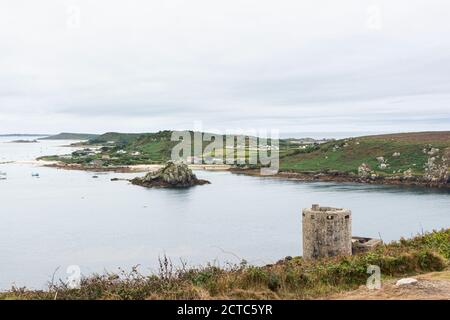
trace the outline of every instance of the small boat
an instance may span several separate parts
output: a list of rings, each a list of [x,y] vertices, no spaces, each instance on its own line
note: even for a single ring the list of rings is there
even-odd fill
[[[3,172],[0,171],[0,180],[7,180],[7,173]]]
[[[32,173],[32,177],[40,177],[39,173]]]

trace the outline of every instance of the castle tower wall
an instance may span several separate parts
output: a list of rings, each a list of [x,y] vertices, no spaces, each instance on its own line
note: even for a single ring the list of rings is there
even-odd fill
[[[321,207],[318,205],[313,205],[311,208],[303,209],[302,219],[303,225],[303,257],[306,259],[316,259],[324,257],[341,256],[347,256],[352,255],[352,236],[351,223],[352,225],[351,211],[346,209],[333,208],[329,207]]]

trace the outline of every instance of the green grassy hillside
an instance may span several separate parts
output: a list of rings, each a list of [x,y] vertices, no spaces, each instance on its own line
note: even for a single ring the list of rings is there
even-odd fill
[[[59,134],[42,138],[38,139],[41,140],[88,140],[96,138],[98,135],[93,134],[77,133],[61,133]]]
[[[423,175],[428,165],[429,159],[434,157],[434,163],[447,163],[450,145],[450,132],[422,132],[420,133],[408,133],[372,136],[344,139],[326,143],[303,150],[297,150],[281,158],[281,169],[286,171],[309,172],[321,172],[334,171],[357,174],[360,166],[364,163],[377,175],[395,175],[410,170],[413,175]]]
[[[93,138],[81,145],[87,149],[93,149],[97,147],[102,146],[101,152],[94,153],[89,150],[86,152],[77,152],[73,154],[71,158],[54,156],[48,156],[39,158],[43,160],[59,160],[66,163],[88,164],[96,160],[101,161],[103,165],[123,165],[144,164],[161,163],[170,160],[173,147],[179,143],[178,141],[171,141],[172,131],[166,130],[154,133],[123,133],[109,132]],[[205,155],[205,157],[224,159],[227,152],[234,152],[235,148],[227,149],[225,146],[227,137],[223,137],[224,148]],[[281,154],[286,154],[294,150],[290,149],[297,146],[286,140],[280,140],[279,145]],[[246,147],[245,150],[246,157],[257,154],[259,149]],[[211,142],[209,141],[203,141],[202,151]],[[194,133],[190,130],[192,142]]]
[[[138,137],[143,134],[135,133],[125,133],[109,132],[95,137],[89,140],[88,144],[94,145],[97,144],[101,144],[114,143],[118,145],[124,146],[130,143],[138,138]]]
[[[350,176],[375,179],[388,178],[399,180],[409,179],[426,183],[448,184],[448,169],[450,165],[450,131],[445,132],[429,132],[407,133],[358,137],[305,145],[298,144],[297,140],[285,139],[279,141],[280,170],[285,172],[339,174]],[[91,151],[73,154],[71,158],[43,157],[49,160],[60,160],[67,163],[90,164],[95,160],[103,165],[126,165],[160,163],[170,159],[172,149],[179,142],[171,141],[172,131],[162,131],[155,133],[107,133],[96,137],[83,144],[88,148],[103,146],[100,153]],[[234,148],[228,149],[224,148],[204,156],[219,159],[224,159],[224,154],[234,152]],[[246,157],[257,154],[259,150],[247,145],[245,149]],[[203,149],[211,142],[203,141]]]

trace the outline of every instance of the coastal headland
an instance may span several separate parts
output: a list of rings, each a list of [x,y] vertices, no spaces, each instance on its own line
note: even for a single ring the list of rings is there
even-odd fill
[[[302,181],[323,181],[397,185],[407,185],[446,188],[450,186],[449,168],[450,164],[450,131],[418,132],[356,137],[336,140],[332,139],[315,140],[310,138],[296,139],[280,139],[277,143],[276,149],[270,141],[255,148],[248,143],[252,137],[244,137],[244,147],[230,147],[224,146],[211,150],[206,141],[201,147],[201,153],[185,158],[192,170],[228,170],[233,173],[259,176],[260,169],[265,166],[258,164],[244,164],[253,156],[259,157],[261,151],[277,152],[279,159],[279,169],[272,177]],[[60,156],[45,156],[38,159],[40,164],[61,169],[76,170],[124,172],[145,172],[159,169],[163,164],[171,159],[171,152],[177,142],[171,140],[171,131],[161,131],[156,133],[135,134],[107,133],[74,145],[80,149],[68,155]],[[244,155],[243,162],[230,163],[224,159],[240,152]],[[224,141],[229,137],[223,136]]]

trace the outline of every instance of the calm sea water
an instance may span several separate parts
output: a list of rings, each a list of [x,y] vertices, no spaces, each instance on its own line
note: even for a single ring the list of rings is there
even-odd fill
[[[0,165],[0,171],[7,172],[8,180],[0,180],[0,289],[8,289],[13,284],[43,289],[59,266],[56,278],[66,278],[65,269],[71,265],[79,265],[83,274],[124,269],[140,264],[143,273],[156,270],[159,256],[166,254],[176,264],[182,259],[192,265],[214,262],[218,264],[237,263],[243,258],[254,264],[270,263],[289,255],[301,255],[301,209],[315,203],[352,209],[354,235],[381,237],[385,241],[395,240],[421,232],[450,226],[450,191],[415,188],[325,183],[308,183],[235,175],[225,172],[196,172],[199,177],[210,180],[212,184],[184,190],[146,189],[123,181],[111,182],[111,177],[128,178],[134,175],[112,173],[100,174],[98,179],[93,179],[93,173],[61,170],[14,163]],[[7,142],[16,138],[0,138],[0,162],[12,160],[30,160],[40,155],[69,153],[71,149],[64,146],[72,141],[43,141],[37,144],[20,144]],[[31,173],[39,173],[41,178],[33,178]]]

